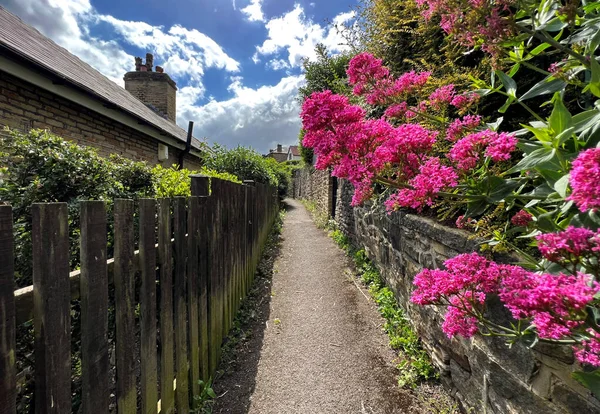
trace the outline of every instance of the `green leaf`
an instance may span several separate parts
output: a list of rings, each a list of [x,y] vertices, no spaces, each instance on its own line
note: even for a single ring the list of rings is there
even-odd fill
[[[593,55],[600,44],[600,30],[597,30],[593,36],[589,38],[589,40],[587,46],[586,55]]]
[[[516,165],[507,171],[508,174],[534,168],[541,168],[551,166],[555,163],[557,153],[555,149],[543,147],[539,149],[534,151],[530,154],[526,156]]]
[[[564,81],[559,79],[555,79],[551,76],[549,76],[543,80],[532,87],[532,88],[519,98],[519,101],[522,101],[536,97],[541,95],[553,93],[562,90],[566,87],[567,83]]]
[[[573,378],[579,382],[587,388],[593,393],[596,398],[600,398],[600,370],[597,370],[590,372],[577,371],[572,373]]]
[[[515,81],[510,77],[503,72],[496,69],[495,73],[497,74],[501,81],[508,95],[514,98],[516,97],[517,85]]]
[[[556,136],[555,139],[557,146],[558,147],[559,147],[563,144],[570,138],[574,135],[574,133],[575,128],[571,127],[566,129]]]
[[[206,389],[206,392],[209,397],[213,399],[216,398],[216,394],[213,389],[209,387],[209,388]]]
[[[489,202],[494,203],[504,200],[505,198],[513,193],[514,189],[518,187],[518,182],[511,180],[505,180],[501,178],[494,176],[490,176],[484,186],[491,188],[487,197],[486,197]]]
[[[565,175],[557,181],[555,182],[554,187],[556,191],[562,198],[566,198],[566,195],[569,183],[569,176],[570,178],[569,174]]]
[[[542,43],[532,50],[525,58],[525,60],[529,60],[538,55],[545,50],[552,46],[548,43]]]
[[[564,104],[561,97],[559,92],[556,92],[552,100],[554,107],[552,112],[548,120],[549,126],[557,135],[561,133],[565,130],[571,127],[572,123],[572,117],[569,111]]]
[[[600,65],[594,57],[590,61],[591,77],[590,82],[584,91],[588,90],[597,97],[600,97]]]

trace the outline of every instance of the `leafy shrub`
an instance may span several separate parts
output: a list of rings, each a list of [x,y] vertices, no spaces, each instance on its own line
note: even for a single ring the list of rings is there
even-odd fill
[[[122,197],[132,198],[152,196],[152,183],[150,170],[146,164],[127,160],[121,157],[113,156],[108,160],[99,156],[96,150],[74,144],[46,131],[33,130],[26,134],[14,131],[0,135],[0,165],[4,166],[0,182],[0,200],[12,204],[14,217],[16,281],[18,286],[31,285],[32,275],[31,204],[42,202],[64,202],[68,203],[71,269],[79,267],[79,200],[107,200],[110,210],[113,198]],[[113,243],[109,234],[109,246]]]
[[[234,175],[227,173],[220,173],[214,170],[203,167],[198,171],[193,171],[186,169],[180,169],[175,165],[169,168],[158,165],[152,169],[154,192],[156,197],[163,198],[177,197],[180,196],[186,197],[191,195],[191,181],[190,176],[198,174],[210,177],[216,178],[241,184],[241,181]]]
[[[278,186],[277,176],[265,158],[253,149],[240,146],[231,149],[215,144],[212,149],[211,153],[205,158],[205,166],[210,169],[231,174],[237,177],[241,180],[254,180],[255,182]]]

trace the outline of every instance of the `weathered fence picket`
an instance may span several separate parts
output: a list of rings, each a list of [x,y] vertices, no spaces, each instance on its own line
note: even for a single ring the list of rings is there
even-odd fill
[[[175,271],[174,278],[175,325],[176,381],[176,404],[178,412],[188,413],[190,405],[189,397],[188,352],[186,284],[186,271],[187,249],[185,236],[187,227],[186,212],[186,202],[185,198],[179,197],[174,200],[174,267]]]
[[[0,379],[0,414],[12,414],[16,412],[16,362],[15,357],[16,351],[15,347],[16,333],[14,294],[14,254],[12,209],[8,206],[0,206],[0,322],[3,326],[0,330]]]
[[[192,197],[189,199],[188,222],[188,256],[187,261],[188,265],[187,270],[188,277],[187,281],[188,318],[189,322],[188,335],[189,333],[190,367],[190,380],[194,396],[199,394],[200,365],[199,342],[198,325],[198,281],[194,276],[198,274],[198,259],[199,225],[198,221],[200,209],[200,197]]]
[[[174,389],[173,385],[174,373],[174,356],[173,297],[173,280],[171,232],[171,216],[170,212],[171,206],[170,199],[160,199],[159,204],[158,227],[158,263],[160,271],[160,336],[161,352],[160,357],[161,365],[160,391],[161,413],[173,414],[175,410]]]
[[[73,395],[81,397],[81,413],[109,413],[110,393],[114,389],[117,414],[188,413],[200,392],[199,380],[206,381],[215,374],[220,357],[221,345],[230,328],[253,279],[262,245],[278,210],[275,189],[247,182],[243,185],[197,176],[192,178],[192,197],[169,199],[140,199],[137,210],[133,200],[116,199],[113,206],[114,258],[108,260],[107,205],[101,201],[80,201],[80,270],[69,272],[69,244],[68,211],[66,203],[41,203],[32,206],[33,232],[33,286],[14,290],[14,245],[11,207],[0,205],[0,414],[16,414],[18,399],[16,382],[15,345],[20,325],[34,318],[35,413],[67,413],[72,411],[72,390],[71,354],[71,312],[81,312],[81,337],[72,338],[81,342],[81,390],[75,389]],[[108,298],[114,282],[114,309]],[[115,326],[109,326],[109,316],[113,311]],[[80,303],[72,309],[71,301],[78,299]],[[139,240],[135,236],[136,225],[139,229]]]
[[[71,351],[69,264],[68,212],[66,203],[50,203],[46,204],[34,204],[31,209],[32,213],[33,279],[35,344],[35,414],[62,414],[71,410]]]
[[[141,405],[143,414],[150,414],[157,413],[158,392],[157,387],[157,335],[156,328],[157,324],[156,313],[156,252],[155,248],[156,200],[152,199],[141,199],[139,203],[140,237],[139,245],[141,269],[140,315],[141,371]]]
[[[80,203],[81,237],[80,243],[81,261],[80,293],[81,303],[81,336],[82,410],[84,414],[109,413],[109,376],[108,333],[108,298],[106,212],[105,204],[101,201],[85,201]]]
[[[118,413],[133,413],[136,409],[136,385],[134,348],[132,345],[135,341],[135,280],[134,255],[134,202],[130,200],[117,199],[114,205],[114,273],[116,338],[115,345],[116,367],[116,387],[117,407]]]

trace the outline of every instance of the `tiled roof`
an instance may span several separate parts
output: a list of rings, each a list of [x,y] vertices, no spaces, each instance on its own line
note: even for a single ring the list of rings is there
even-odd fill
[[[127,91],[75,56],[43,35],[32,27],[26,24],[19,18],[0,6],[0,47],[4,47],[23,58],[72,84],[134,116],[141,119],[156,128],[180,141],[186,142],[188,132],[153,111]],[[193,146],[200,147],[199,142],[194,139]]]
[[[289,148],[289,152],[291,152],[293,156],[300,156],[299,146],[290,146]]]

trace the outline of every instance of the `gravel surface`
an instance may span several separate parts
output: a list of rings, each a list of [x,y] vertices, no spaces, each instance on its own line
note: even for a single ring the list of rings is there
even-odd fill
[[[227,362],[227,373],[215,383],[218,397],[213,413],[251,413],[255,414],[318,413],[421,413],[430,411],[422,406],[423,399],[412,391],[400,389],[396,382],[397,373],[394,362],[397,357],[389,347],[387,335],[382,331],[383,321],[365,290],[353,282],[348,260],[344,254],[324,232],[316,227],[304,207],[295,200],[286,200],[287,206],[279,252],[273,264],[272,280],[268,277],[261,281],[262,297],[257,298],[256,313],[249,339],[237,347],[235,360]]]

